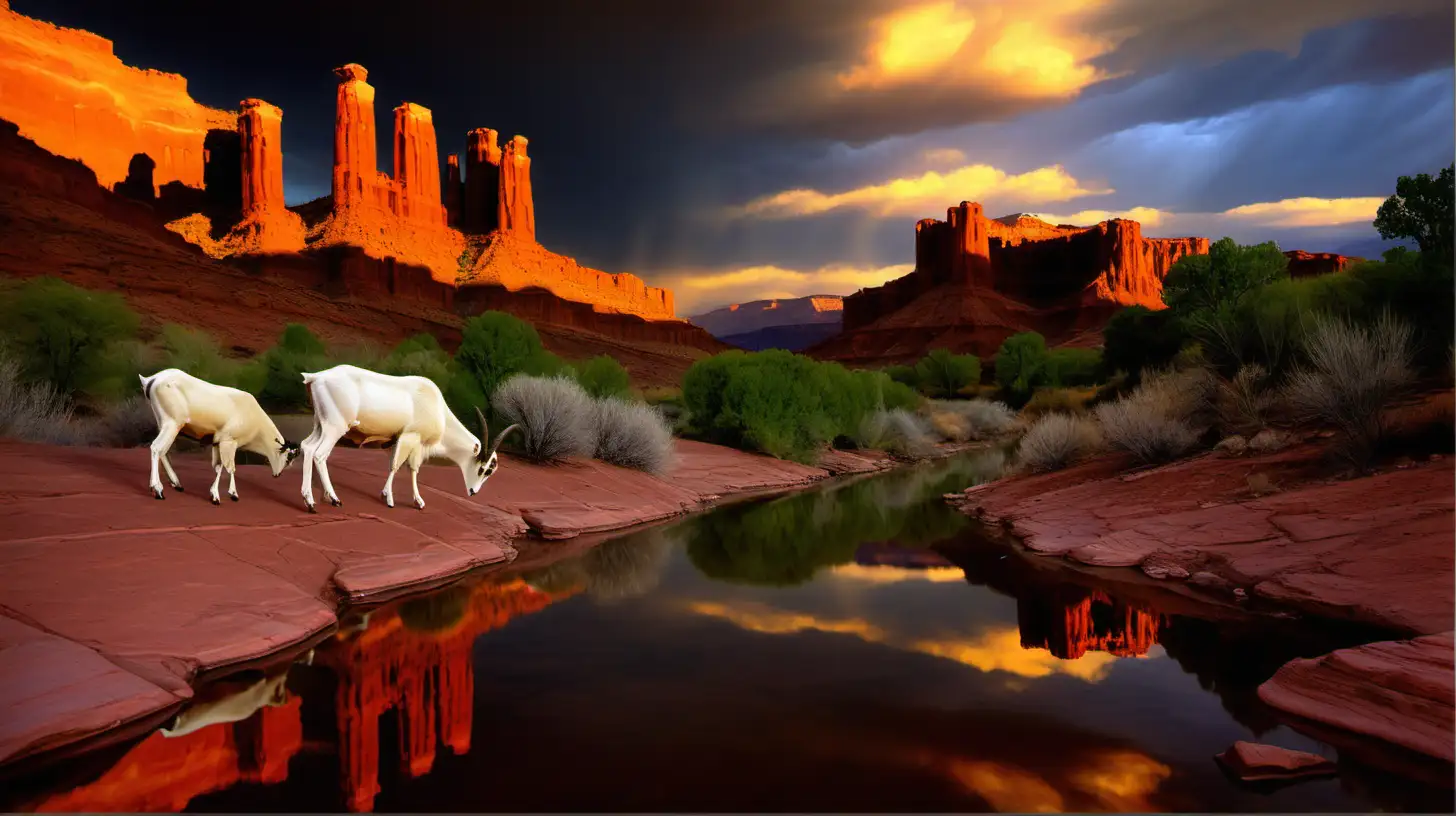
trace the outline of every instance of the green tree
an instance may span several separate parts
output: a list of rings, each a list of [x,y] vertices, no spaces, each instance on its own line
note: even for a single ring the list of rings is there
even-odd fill
[[[1037,332],[1023,332],[1011,336],[1002,344],[995,358],[995,374],[998,385],[1007,392],[1020,395],[1027,395],[1045,378],[1048,355],[1044,337]]]
[[[1125,372],[1134,383],[1144,370],[1166,366],[1173,360],[1187,340],[1187,334],[1179,317],[1170,310],[1155,311],[1139,305],[1127,307],[1115,313],[1104,329],[1103,365],[1108,372]]]
[[[1097,383],[1102,376],[1102,355],[1096,349],[1080,348],[1059,348],[1048,352],[1045,370],[1045,384],[1055,388],[1089,386]]]
[[[448,389],[454,370],[453,362],[434,336],[427,333],[421,333],[408,338],[395,347],[384,360],[382,366],[383,373],[399,376],[422,376],[431,380],[444,391]]]
[[[630,393],[630,377],[624,367],[609,355],[600,355],[583,362],[576,366],[576,380],[588,394],[595,398],[614,397],[624,397]]]
[[[304,372],[315,372],[330,367],[326,345],[303,324],[289,324],[284,329],[277,344],[263,353],[239,373],[239,386],[255,394],[263,408],[268,410],[291,411],[305,409],[309,403],[308,393],[301,376]]]
[[[979,358],[973,355],[956,355],[944,348],[932,350],[915,365],[916,382],[927,396],[955,397],[963,388],[980,383],[981,370]]]
[[[121,388],[127,372],[135,364],[133,347],[140,320],[119,295],[85,290],[53,277],[40,277],[15,287],[0,303],[0,332],[28,382],[50,382],[65,397],[110,395]],[[136,389],[135,376],[124,387]]]
[[[1181,317],[1212,314],[1236,305],[1245,294],[1257,288],[1287,276],[1287,260],[1274,241],[1243,247],[1226,236],[1214,243],[1207,255],[1188,255],[1181,258],[1173,265],[1163,284],[1163,298],[1168,307]]]
[[[1379,208],[1373,223],[1383,239],[1406,238],[1415,240],[1426,262],[1448,268],[1452,265],[1453,241],[1453,221],[1456,217],[1456,163],[1444,169],[1434,178],[1425,173],[1398,177],[1396,191]]]
[[[569,372],[569,367],[555,355],[544,350],[538,334],[531,324],[503,312],[488,311],[469,320],[464,328],[462,340],[454,359],[460,370],[474,380],[475,388],[457,387],[457,393],[480,393],[489,397],[504,380],[517,373],[546,376]]]

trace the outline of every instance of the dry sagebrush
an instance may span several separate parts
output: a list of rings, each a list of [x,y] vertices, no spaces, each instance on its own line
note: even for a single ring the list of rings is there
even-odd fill
[[[1212,375],[1204,369],[1198,368],[1176,372],[1145,375],[1142,384],[1131,394],[1115,402],[1098,405],[1094,412],[1107,439],[1112,445],[1128,451],[1143,462],[1152,463],[1169,461],[1185,454],[1197,444],[1203,428],[1209,423],[1216,383]]]
[[[866,448],[886,451],[911,458],[923,458],[933,451],[934,445],[929,433],[918,417],[905,409],[877,410],[869,414],[861,421],[856,440],[859,445]]]
[[[519,435],[525,456],[536,461],[553,462],[569,458],[591,456],[595,446],[593,427],[593,401],[575,381],[566,377],[544,377],[515,375],[497,388],[492,399],[493,408],[513,423],[521,425],[523,433]]]
[[[659,475],[667,471],[673,451],[673,438],[668,422],[661,412],[646,404],[609,397],[596,400],[592,408],[593,430],[595,440],[594,457],[613,465],[640,470]]]
[[[982,399],[974,399],[967,401],[931,401],[927,408],[928,420],[934,431],[943,439],[953,442],[980,441],[996,438],[1010,431],[1017,422],[1016,414],[1002,402],[994,402]]]
[[[1103,437],[1097,423],[1087,418],[1053,412],[1038,419],[1021,439],[1017,451],[1017,460],[1020,465],[1036,472],[1062,469],[1073,463],[1102,449],[1104,445]]]

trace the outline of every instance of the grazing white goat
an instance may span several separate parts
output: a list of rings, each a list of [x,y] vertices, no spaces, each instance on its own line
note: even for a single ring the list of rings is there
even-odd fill
[[[336,506],[342,505],[330,481],[326,461],[341,437],[360,445],[378,440],[393,448],[388,476],[380,495],[388,507],[394,507],[392,484],[396,472],[403,464],[409,464],[414,505],[421,510],[426,506],[418,487],[418,470],[427,459],[435,457],[451,460],[460,468],[468,495],[474,496],[497,468],[497,450],[504,437],[519,426],[511,425],[497,435],[487,450],[481,445],[489,430],[484,415],[476,408],[483,437],[476,438],[449,409],[438,386],[426,377],[386,375],[348,365],[339,365],[321,372],[302,374],[313,401],[315,422],[311,435],[302,443],[303,467],[302,495],[309,512],[315,512],[312,489],[312,469],[316,464],[327,501]]]
[[[161,732],[165,738],[181,737],[212,725],[245,721],[263,708],[283,705],[289,698],[285,687],[288,672],[284,671],[239,688],[231,684],[220,686],[210,694],[205,693],[198,696],[206,699],[194,699],[193,703],[175,717]]]
[[[210,444],[215,477],[210,493],[212,504],[220,504],[219,484],[224,468],[229,474],[228,496],[235,502],[239,499],[236,487],[235,454],[240,449],[255,452],[267,458],[274,477],[279,476],[297,454],[297,449],[288,444],[273,422],[251,394],[234,388],[212,384],[177,369],[166,369],[149,377],[141,376],[143,392],[152,409],[159,431],[150,448],[151,456],[149,485],[156,499],[165,498],[157,467],[160,461],[174,489],[183,489],[167,457],[168,452],[179,434]]]

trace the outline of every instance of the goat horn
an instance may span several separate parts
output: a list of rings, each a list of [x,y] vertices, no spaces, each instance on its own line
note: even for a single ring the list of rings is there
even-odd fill
[[[505,436],[512,431],[520,428],[519,424],[512,424],[500,432],[494,439],[491,444],[490,453],[494,454],[498,449]]]
[[[480,424],[481,432],[481,437],[482,443],[488,436],[488,423],[486,417],[478,406],[474,408]]]

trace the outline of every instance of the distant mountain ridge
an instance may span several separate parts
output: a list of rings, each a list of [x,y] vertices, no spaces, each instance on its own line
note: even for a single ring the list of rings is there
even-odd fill
[[[804,297],[760,300],[731,305],[687,318],[717,337],[744,334],[771,327],[812,324],[840,324],[844,298],[832,295],[812,295]]]

